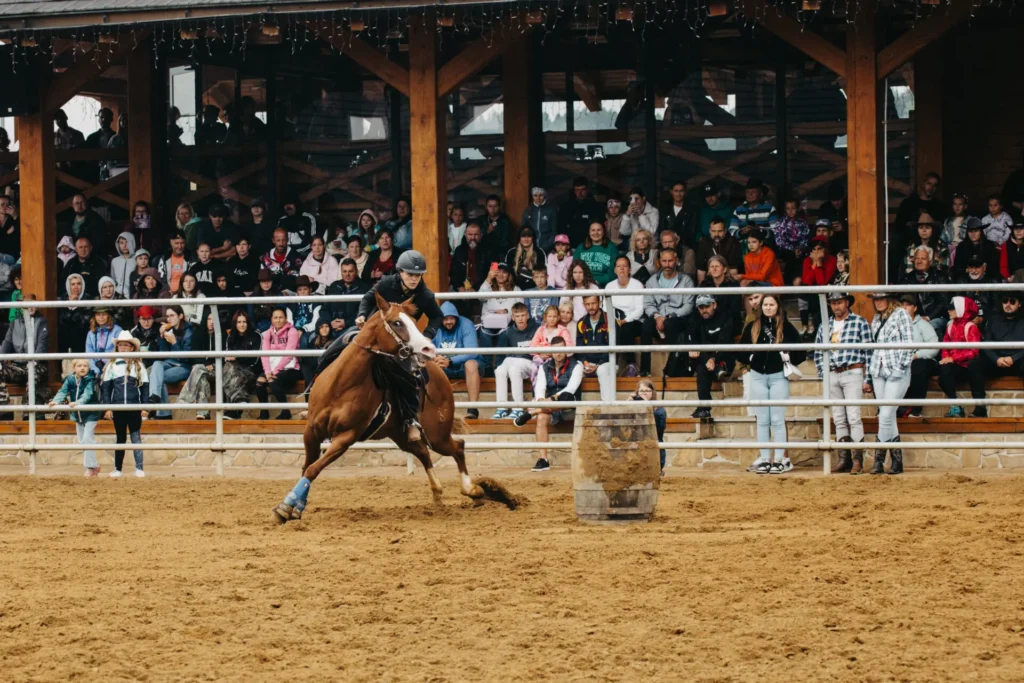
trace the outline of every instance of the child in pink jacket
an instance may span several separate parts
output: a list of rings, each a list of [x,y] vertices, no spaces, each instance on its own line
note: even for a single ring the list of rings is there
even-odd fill
[[[297,357],[293,356],[263,356],[262,361],[263,375],[257,378],[256,390],[258,399],[262,404],[268,402],[268,391],[273,394],[276,403],[287,403],[286,389],[291,388],[301,377],[301,372]],[[287,319],[286,311],[281,307],[275,307],[271,317],[271,326],[262,335],[261,349],[265,351],[293,351],[299,349],[300,333]],[[290,410],[282,410],[278,419],[291,420]],[[260,411],[259,419],[269,419],[269,410]]]
[[[556,290],[565,289],[573,260],[568,235],[560,234],[555,237],[554,251],[547,256],[548,283]]]
[[[560,323],[558,307],[549,305],[545,310],[543,318],[544,324],[539,326],[529,346],[542,348],[550,346],[551,339],[557,336],[562,337],[568,346],[573,344],[571,335],[568,329]],[[543,354],[533,354],[533,363],[538,367],[543,364],[547,357]]]

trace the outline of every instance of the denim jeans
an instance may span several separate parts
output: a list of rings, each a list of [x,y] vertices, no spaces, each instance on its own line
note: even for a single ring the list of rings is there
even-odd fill
[[[784,442],[788,439],[785,421],[786,413],[786,406],[753,407],[757,425],[757,441],[762,442]],[[783,400],[790,398],[790,385],[783,372],[763,374],[750,370],[750,400]],[[771,456],[771,449],[761,449],[760,454],[762,460],[768,460]],[[785,456],[785,449],[775,449],[775,460],[782,460]]]
[[[864,368],[858,368],[840,373],[834,371],[830,372],[830,398],[837,399],[858,400],[863,398]],[[831,410],[837,438],[849,437],[855,442],[863,441],[864,433],[860,406],[832,406]]]
[[[95,436],[95,432],[98,422],[94,420],[81,423],[75,422],[78,443],[83,445],[96,443]],[[95,450],[84,450],[84,467],[87,469],[93,469],[98,467],[97,455]]]
[[[891,376],[887,379],[877,376],[872,377],[874,397],[879,400],[899,399],[904,397],[910,384],[911,376],[908,368],[901,376]],[[897,412],[900,406],[896,405],[878,406],[878,433],[877,437],[879,442],[886,442],[892,440],[899,435],[896,417]]]
[[[149,372],[150,392],[150,398],[156,397],[160,399],[162,403],[167,403],[169,398],[166,387],[167,383],[181,382],[186,380],[191,372],[191,366],[173,365],[168,366],[165,361],[159,360],[154,362]],[[160,417],[170,416],[171,412],[167,410],[160,410],[156,415]]]

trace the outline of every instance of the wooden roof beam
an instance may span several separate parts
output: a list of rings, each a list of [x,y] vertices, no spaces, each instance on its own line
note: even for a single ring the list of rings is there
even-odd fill
[[[878,56],[877,75],[879,80],[883,80],[916,55],[919,51],[938,40],[950,29],[970,17],[974,7],[971,0],[962,0],[953,3],[945,12],[938,10],[926,19],[918,23],[888,46],[881,50]]]
[[[120,34],[118,41],[109,52],[105,50],[98,52],[99,47],[94,47],[92,51],[78,57],[77,61],[65,71],[54,78],[43,96],[43,107],[46,112],[54,112],[78,93],[86,85],[100,76],[106,68],[121,60],[128,51],[142,45],[150,32],[146,30],[137,33],[134,38],[128,34]]]
[[[601,99],[597,92],[597,84],[593,73],[589,72],[585,73],[573,72],[573,90],[580,101],[584,103],[589,112],[597,112],[601,111]]]
[[[747,5],[747,16],[759,22],[761,26],[792,46],[803,52],[841,77],[846,77],[847,63],[845,51],[818,34],[808,30],[803,24],[768,7],[757,10],[750,1]]]
[[[331,36],[318,35],[322,39],[330,43],[338,52],[346,55],[361,66],[407,97],[410,95],[410,82],[409,71],[391,59],[385,54],[357,36],[347,29],[339,30]],[[311,30],[318,34],[322,25],[311,20],[308,24]]]
[[[445,97],[457,88],[461,83],[482,71],[492,60],[501,55],[513,44],[529,35],[532,25],[527,23],[525,16],[514,15],[495,25],[490,33],[470,43],[458,54],[442,66],[438,74],[438,98]]]

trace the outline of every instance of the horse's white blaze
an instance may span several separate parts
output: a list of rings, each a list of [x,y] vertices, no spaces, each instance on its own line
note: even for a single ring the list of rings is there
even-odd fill
[[[436,350],[432,342],[421,333],[413,320],[404,312],[399,314],[400,318],[408,331],[409,337],[408,345],[416,354],[421,355],[429,359],[435,356]]]

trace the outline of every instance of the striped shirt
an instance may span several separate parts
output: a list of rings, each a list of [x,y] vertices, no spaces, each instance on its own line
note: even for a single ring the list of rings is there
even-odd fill
[[[777,225],[778,219],[775,207],[769,203],[763,202],[754,206],[744,203],[737,207],[734,212],[729,227],[729,231],[732,236],[739,238],[739,232],[751,222],[769,234],[773,232]]]
[[[864,318],[854,313],[850,313],[846,319],[841,322],[841,329],[837,339],[833,331],[837,323],[833,318],[827,323],[822,323],[818,330],[816,343],[820,344],[833,342],[843,344],[863,344],[873,342],[869,324]],[[829,359],[830,369],[834,371],[851,365],[860,364],[868,365],[872,352],[862,349],[841,349],[829,352]],[[816,350],[814,354],[814,360],[818,370],[819,377],[823,376],[824,351]],[[824,337],[828,329],[828,338]]]

